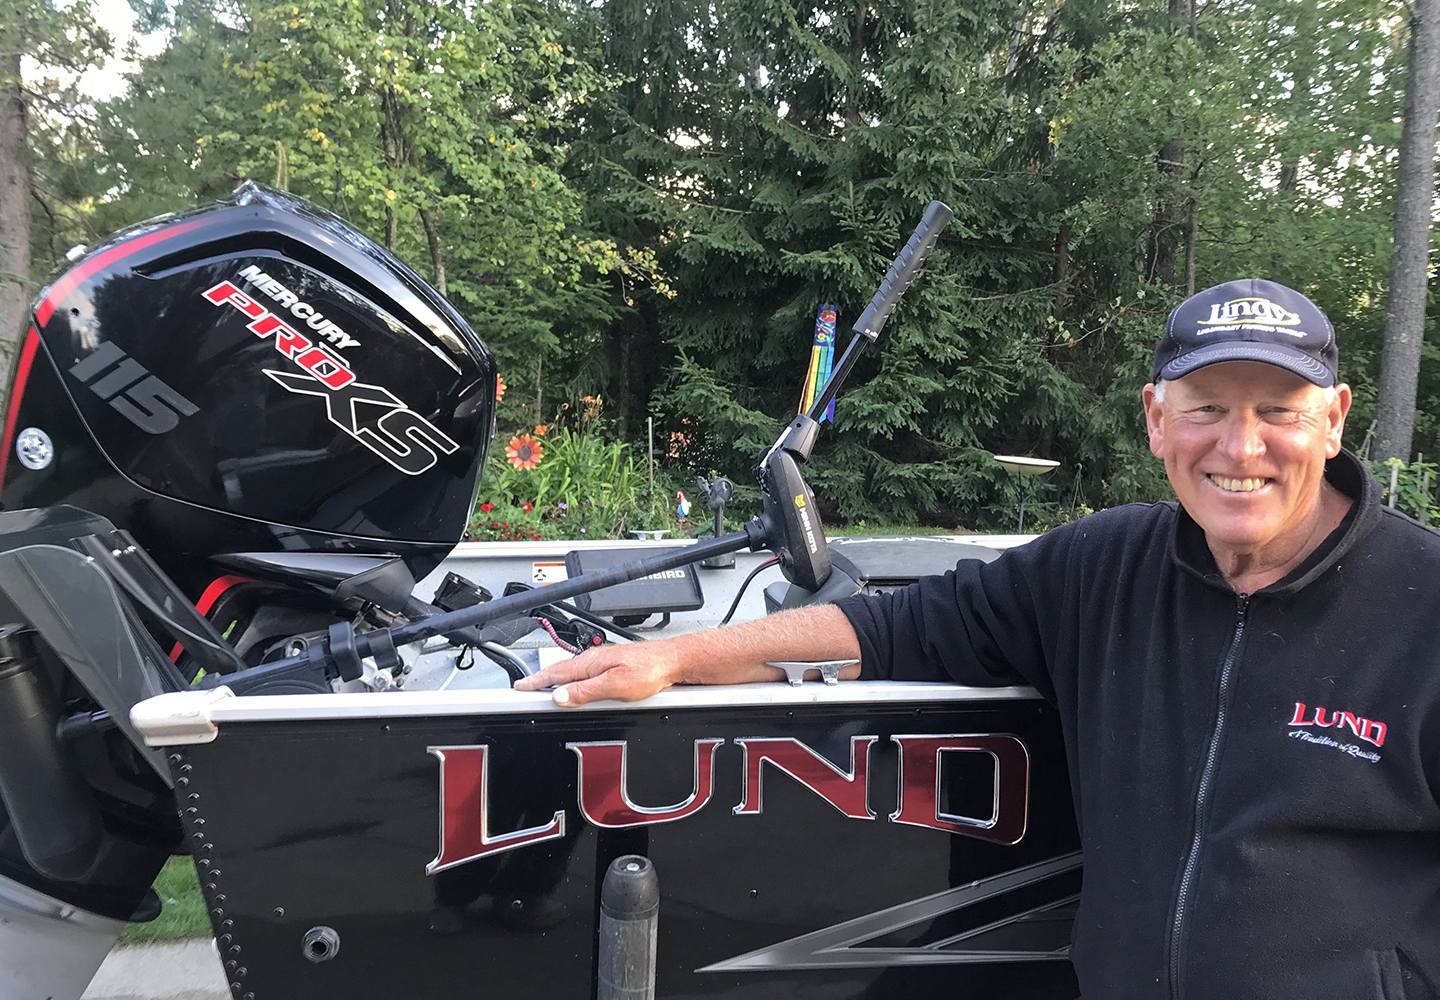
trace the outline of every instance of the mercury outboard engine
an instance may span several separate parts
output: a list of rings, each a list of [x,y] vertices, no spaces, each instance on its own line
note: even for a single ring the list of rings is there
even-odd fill
[[[143,222],[92,249],[40,294],[18,359],[0,447],[0,576],[0,908],[11,931],[0,938],[0,995],[26,984],[43,995],[78,994],[124,922],[159,912],[150,884],[166,856],[182,847],[173,781],[163,757],[132,732],[127,708],[147,697],[287,653],[336,621],[400,621],[415,582],[445,559],[464,531],[493,430],[497,373],[493,358],[463,319],[416,274],[340,220],[286,193],[248,183],[218,205]]]
[[[267,604],[294,612],[235,646],[242,651],[314,623],[294,618],[323,612],[342,582],[393,563],[396,594],[439,564],[463,533],[493,429],[497,371],[492,357],[464,320],[415,273],[337,218],[283,192],[248,183],[213,207],[158,218],[122,232],[85,256],[40,294],[20,356],[0,447],[0,503],[7,510],[69,504],[101,516],[129,532],[175,582],[213,618],[216,599],[246,597],[228,616],[242,627]],[[276,595],[274,587],[308,592],[311,607],[291,593]]]
[[[81,259],[40,295],[19,361],[0,453],[0,500],[8,510],[69,502],[129,530],[186,591],[213,580],[213,557],[236,552],[396,554],[419,576],[438,565],[462,534],[493,429],[496,371],[492,357],[462,318],[406,266],[341,221],[286,193],[246,182],[232,197],[211,207],[152,220],[122,232]]]

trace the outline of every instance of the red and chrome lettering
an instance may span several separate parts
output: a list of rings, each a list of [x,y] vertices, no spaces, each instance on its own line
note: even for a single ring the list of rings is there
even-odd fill
[[[253,319],[246,328],[262,339],[275,334],[274,346],[280,353],[293,360],[329,389],[340,389],[354,382],[356,377],[345,364],[319,347],[312,345],[310,340],[261,307],[229,282],[223,282],[201,294],[215,305],[229,303]]]
[[[1007,735],[964,735],[942,736],[896,735],[891,737],[900,747],[900,807],[889,817],[893,822],[948,831],[1007,844],[1017,843],[1024,835],[1028,820],[1028,752],[1020,739]],[[993,758],[995,771],[993,811],[989,817],[965,817],[941,812],[940,804],[941,757],[947,753],[983,753]]]
[[[639,807],[629,799],[627,781],[627,745],[625,741],[582,743],[568,743],[567,748],[575,752],[578,759],[579,806],[581,813],[591,824],[605,828],[623,828],[680,820],[698,811],[708,802],[713,792],[713,768],[715,752],[724,739],[705,739],[694,742],[695,768],[694,790],[688,798],[674,805],[658,807]]]
[[[558,809],[548,824],[491,836],[488,827],[488,746],[431,746],[426,749],[440,761],[440,848],[436,858],[425,867],[428,875],[463,863],[539,842],[563,837],[565,830],[565,811]]]
[[[870,749],[877,740],[877,736],[853,736],[850,745],[851,757],[850,772],[844,772],[795,738],[738,738],[734,741],[744,750],[744,800],[732,810],[736,815],[753,815],[762,813],[763,779],[763,764],[767,762],[790,776],[850,818],[874,820],[875,816],[867,802]]]

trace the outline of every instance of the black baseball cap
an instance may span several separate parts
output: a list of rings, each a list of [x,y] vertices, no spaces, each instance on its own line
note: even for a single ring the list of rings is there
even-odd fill
[[[1321,387],[1332,387],[1338,380],[1338,352],[1333,327],[1322,311],[1304,295],[1280,284],[1262,279],[1242,279],[1221,284],[1197,293],[1179,304],[1168,317],[1165,333],[1156,349],[1152,380],[1177,379],[1207,365],[1228,361],[1250,360],[1279,366]]]

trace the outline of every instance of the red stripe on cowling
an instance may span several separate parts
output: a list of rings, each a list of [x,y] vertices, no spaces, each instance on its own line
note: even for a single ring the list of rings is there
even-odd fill
[[[217,578],[208,585],[195,605],[197,611],[202,615],[207,615],[214,605],[224,593],[234,586],[243,583],[253,582],[248,578],[230,575]],[[183,650],[183,645],[177,642],[169,655],[170,662],[176,662]]]
[[[63,275],[36,309],[35,314],[40,326],[45,326],[56,309],[79,285],[97,271],[135,252],[203,225],[209,220],[173,224],[147,234],[126,241],[86,260]]]
[[[24,342],[17,365],[9,399],[3,439],[3,449],[0,449],[0,485],[3,485],[9,457],[13,446],[20,404],[38,347],[39,339],[36,328],[32,325]]]

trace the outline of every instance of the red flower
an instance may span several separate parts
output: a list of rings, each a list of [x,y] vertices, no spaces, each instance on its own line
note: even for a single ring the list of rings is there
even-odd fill
[[[541,536],[537,533],[531,532],[531,540],[541,540]]]
[[[506,450],[507,460],[511,465],[518,469],[528,469],[533,468],[539,464],[543,458],[543,450],[540,443],[528,434],[522,434],[511,438]]]
[[[532,504],[529,502],[524,502],[522,505],[522,511],[528,512],[532,510]]]
[[[501,527],[506,529],[509,530],[509,525],[505,522],[501,522]]]
[[[495,509],[495,505],[491,503],[485,503],[480,505],[479,510],[487,513]]]

